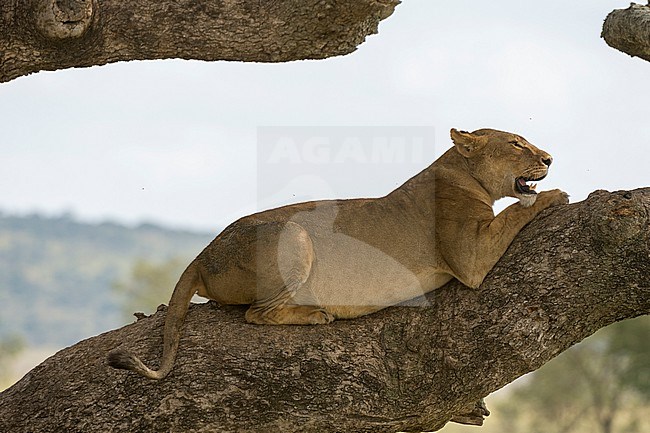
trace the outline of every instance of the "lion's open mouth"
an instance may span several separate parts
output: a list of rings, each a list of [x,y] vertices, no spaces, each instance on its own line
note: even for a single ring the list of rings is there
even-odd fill
[[[519,193],[533,195],[538,193],[535,190],[537,185],[536,183],[528,184],[528,182],[536,182],[544,179],[547,175],[542,175],[544,176],[534,178],[522,177],[518,177],[515,181],[515,188]]]

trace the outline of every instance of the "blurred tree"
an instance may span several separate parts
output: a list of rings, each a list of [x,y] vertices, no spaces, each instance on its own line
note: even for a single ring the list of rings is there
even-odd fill
[[[606,328],[602,331],[607,337],[609,344],[607,349],[609,355],[622,361],[620,379],[626,386],[636,390],[645,401],[650,401],[650,317],[645,316],[634,320],[624,321],[614,326]]]
[[[142,259],[138,259],[133,266],[130,275],[124,280],[118,280],[111,285],[120,299],[121,309],[125,317],[129,319],[134,312],[144,312],[148,313],[155,312],[157,306],[168,301],[176,282],[187,265],[187,259],[176,257],[159,263],[155,263]]]
[[[11,361],[24,349],[24,343],[23,339],[17,336],[11,336],[7,337],[3,337],[0,341],[0,392],[14,381],[10,367]]]
[[[530,375],[524,383],[515,388],[510,396],[499,407],[503,432],[558,433],[595,432],[608,433],[621,432],[630,433],[641,432],[641,426],[647,417],[639,407],[646,409],[650,395],[650,346],[647,339],[650,334],[650,316],[639,318],[618,323],[606,328],[572,348]]]

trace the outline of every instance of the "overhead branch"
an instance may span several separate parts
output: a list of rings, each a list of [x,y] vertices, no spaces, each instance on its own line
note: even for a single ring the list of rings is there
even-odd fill
[[[615,10],[609,14],[604,23],[602,32],[602,36],[608,45],[631,56],[650,61],[650,1],[647,5],[641,5],[633,3],[626,9]]]
[[[225,0],[36,0],[22,1],[0,1],[0,83],[38,71],[92,66],[120,61],[175,58],[206,60],[231,60],[253,62],[283,62],[302,59],[319,59],[351,53],[370,35],[376,33],[381,20],[391,15],[399,0],[277,0],[273,1]]]
[[[476,401],[526,373],[536,369],[572,345],[612,322],[650,313],[650,187],[633,191],[595,192],[583,202],[548,209],[525,227],[479,289],[472,290],[455,281],[413,302],[358,319],[317,326],[258,326],[245,323],[241,307],[220,307],[213,303],[190,307],[174,371],[163,381],[151,381],[132,373],[115,370],[105,365],[106,353],[120,345],[140,355],[147,364],[154,365],[160,359],[165,308],[128,326],[81,342],[54,355],[0,395],[0,431],[50,432],[59,428],[66,431],[157,432],[363,432],[432,431],[472,409]]]

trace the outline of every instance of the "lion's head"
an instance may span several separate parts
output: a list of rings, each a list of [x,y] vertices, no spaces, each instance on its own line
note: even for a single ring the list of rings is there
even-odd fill
[[[537,148],[519,135],[507,132],[490,129],[481,129],[473,132],[461,131],[452,128],[451,137],[456,149],[467,161],[471,175],[480,182],[494,200],[507,196],[517,198],[523,206],[528,207],[535,203],[536,197],[535,184],[528,183],[541,180],[547,175],[548,169],[552,162],[552,157],[546,152]]]

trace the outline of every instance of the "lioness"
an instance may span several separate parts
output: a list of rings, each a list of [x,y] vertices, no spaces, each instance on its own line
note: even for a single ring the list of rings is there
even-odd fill
[[[471,288],[477,288],[520,230],[545,208],[569,202],[568,196],[559,189],[536,194],[534,182],[544,178],[552,161],[551,156],[516,134],[489,129],[468,132],[451,129],[454,146],[427,168],[384,197],[369,199],[331,200],[299,203],[246,216],[231,224],[206,247],[182,274],[171,297],[165,323],[163,356],[159,370],[152,370],[131,354],[119,349],[109,353],[108,362],[112,367],[132,370],[148,378],[162,379],[171,371],[179,343],[180,332],[191,298],[195,293],[223,304],[251,304],[245,315],[247,322],[258,324],[325,324],[337,319],[349,319],[372,313],[441,287],[454,277]],[[520,199],[495,217],[492,204],[506,195]]]

